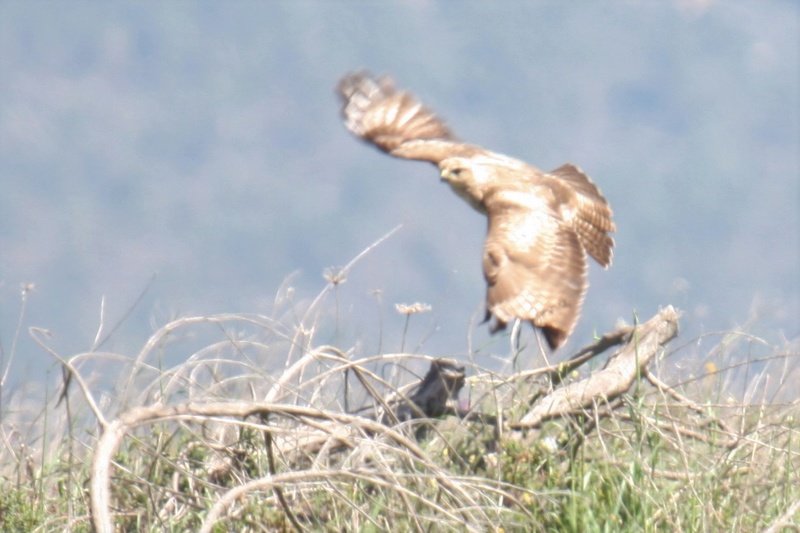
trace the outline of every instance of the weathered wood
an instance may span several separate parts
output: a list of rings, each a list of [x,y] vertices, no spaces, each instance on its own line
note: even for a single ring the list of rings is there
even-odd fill
[[[590,407],[597,401],[610,401],[627,391],[658,352],[660,347],[677,335],[679,314],[671,305],[647,322],[635,328],[627,344],[618,352],[610,357],[605,367],[601,370],[584,379],[555,390],[537,401],[526,415],[518,422],[509,424],[512,428],[519,429],[537,427],[545,420],[581,411]]]

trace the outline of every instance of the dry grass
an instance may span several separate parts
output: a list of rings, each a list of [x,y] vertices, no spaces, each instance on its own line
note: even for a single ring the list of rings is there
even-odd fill
[[[301,312],[285,291],[277,298],[275,316],[225,315],[177,319],[158,330],[134,356],[95,352],[62,358],[50,350],[42,331],[32,330],[35,340],[73,372],[68,396],[59,404],[60,390],[3,392],[0,465],[0,530],[90,531],[92,515],[101,529],[128,531],[273,531],[277,530],[348,531],[800,531],[800,411],[796,384],[800,382],[799,341],[776,347],[742,333],[728,332],[708,350],[696,343],[662,355],[625,395],[531,429],[509,429],[526,414],[531,396],[552,384],[511,370],[511,361],[498,371],[467,364],[469,383],[462,395],[475,417],[411,422],[389,427],[369,415],[390,395],[404,394],[431,358],[409,353],[358,354],[353,348],[318,343],[346,268]],[[177,354],[183,362],[167,369],[163,362]]]

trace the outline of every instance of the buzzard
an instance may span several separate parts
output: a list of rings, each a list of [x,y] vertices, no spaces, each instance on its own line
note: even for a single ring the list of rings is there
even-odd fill
[[[581,169],[569,163],[549,172],[544,172],[522,161],[459,141],[441,119],[423,105],[409,92],[397,90],[391,78],[362,71],[345,75],[338,84],[345,126],[354,134],[394,157],[431,162],[438,166],[442,180],[475,209],[488,217],[488,230],[483,249],[483,272],[487,284],[486,303],[486,321],[493,317],[492,333],[504,328],[507,323],[517,318],[530,321],[534,327],[541,329],[550,348],[554,350],[565,342],[576,324],[586,289],[587,253],[606,269],[611,264],[614,241],[608,234],[615,230],[611,208],[597,187]]]

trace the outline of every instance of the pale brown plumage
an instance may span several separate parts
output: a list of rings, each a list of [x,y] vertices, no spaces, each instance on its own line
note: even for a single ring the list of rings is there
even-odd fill
[[[427,161],[438,165],[442,177],[460,197],[488,218],[488,230],[483,253],[483,271],[488,286],[486,299],[487,319],[494,315],[493,333],[517,317],[528,321],[542,330],[550,347],[555,350],[564,343],[576,325],[586,288],[586,252],[605,268],[611,264],[614,241],[607,233],[615,231],[611,208],[594,183],[576,166],[568,164],[546,173],[521,161],[458,141],[444,123],[407,91],[398,91],[389,77],[374,77],[366,72],[346,74],[338,85],[345,125],[352,133],[396,157]]]

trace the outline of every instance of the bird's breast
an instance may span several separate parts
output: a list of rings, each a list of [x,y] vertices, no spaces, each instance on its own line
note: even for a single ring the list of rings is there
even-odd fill
[[[471,207],[480,213],[486,215],[486,209],[482,202],[474,195],[464,183],[462,183],[451,181],[447,181],[453,191],[460,197],[466,201]]]

